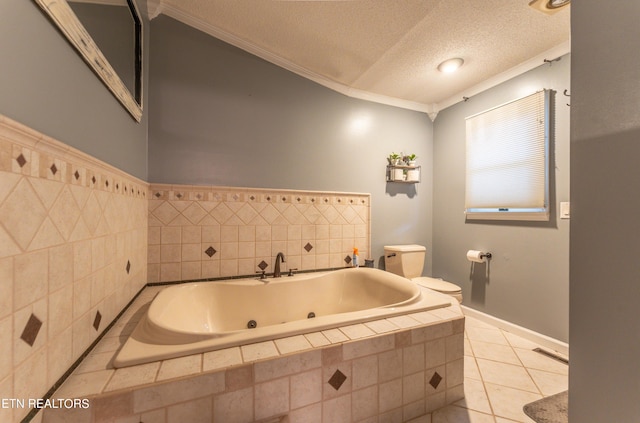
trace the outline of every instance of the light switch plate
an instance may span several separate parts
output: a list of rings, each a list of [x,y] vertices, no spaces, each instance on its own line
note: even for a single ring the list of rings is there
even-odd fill
[[[560,205],[560,218],[563,219],[570,219],[570,202],[561,202]]]

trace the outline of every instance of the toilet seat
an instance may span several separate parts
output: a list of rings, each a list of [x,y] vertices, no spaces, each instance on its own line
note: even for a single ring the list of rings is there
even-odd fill
[[[454,284],[440,279],[436,279],[428,277],[418,277],[411,280],[419,285],[433,290],[456,298],[460,302],[462,302],[462,291],[460,287]]]

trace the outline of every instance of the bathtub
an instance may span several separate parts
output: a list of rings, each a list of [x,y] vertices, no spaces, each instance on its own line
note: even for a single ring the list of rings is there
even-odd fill
[[[354,268],[329,272],[300,274],[290,277],[259,279],[238,279],[221,281],[189,283],[171,286],[158,293],[114,360],[114,367],[123,367],[290,336],[449,306],[452,298],[422,288],[408,280],[392,273],[370,268]]]

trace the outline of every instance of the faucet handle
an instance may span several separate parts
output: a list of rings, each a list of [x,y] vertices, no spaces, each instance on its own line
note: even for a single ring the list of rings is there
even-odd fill
[[[297,268],[290,268],[288,272],[288,275],[286,276],[290,277],[294,276],[294,275],[293,271],[297,271],[299,269]]]
[[[266,271],[264,270],[260,270],[262,271],[257,271],[254,273],[258,273],[262,274],[260,275],[260,279],[262,280],[266,279]]]

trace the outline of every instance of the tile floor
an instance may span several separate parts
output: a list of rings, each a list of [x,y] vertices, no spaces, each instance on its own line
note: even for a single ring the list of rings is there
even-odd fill
[[[531,350],[539,346],[531,342],[467,315],[465,325],[465,379],[464,384],[465,398],[450,406],[433,413],[431,423],[527,423],[534,422],[522,412],[523,405],[536,400],[568,389],[568,365]]]

